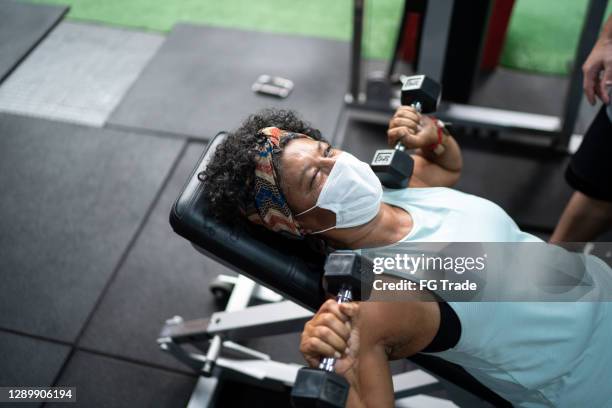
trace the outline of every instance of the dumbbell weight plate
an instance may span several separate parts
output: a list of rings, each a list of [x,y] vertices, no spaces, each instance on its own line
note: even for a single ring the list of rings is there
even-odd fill
[[[335,373],[312,368],[302,368],[298,372],[291,394],[292,404],[294,408],[344,408],[347,400],[350,386],[345,378]]]

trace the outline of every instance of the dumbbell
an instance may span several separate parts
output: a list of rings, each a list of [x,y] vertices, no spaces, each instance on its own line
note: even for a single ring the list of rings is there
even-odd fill
[[[376,151],[370,165],[372,169],[385,187],[397,189],[407,187],[410,178],[413,172],[414,165],[412,157],[405,151],[405,146],[399,141],[393,149],[380,149]],[[432,113],[437,110],[441,96],[441,85],[425,75],[416,75],[408,77],[404,80],[401,92],[401,104],[413,106],[419,113]]]
[[[318,368],[303,368],[299,370],[291,394],[292,405],[296,408],[336,408],[345,407],[350,386],[345,378],[335,373],[334,368],[336,359],[332,357],[326,357],[321,360]],[[352,251],[345,251],[341,250],[331,253],[328,257],[324,267],[323,285],[327,292],[337,294],[336,299],[338,303],[367,299],[372,288],[372,279],[371,268],[366,265],[359,254]]]

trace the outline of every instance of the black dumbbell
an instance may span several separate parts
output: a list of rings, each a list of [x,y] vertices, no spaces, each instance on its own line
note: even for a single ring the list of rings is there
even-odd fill
[[[370,165],[384,186],[390,188],[402,188],[407,187],[410,178],[413,172],[414,165],[413,160],[405,150],[405,146],[398,141],[394,149],[380,149],[376,151]],[[417,75],[408,77],[404,80],[401,92],[401,104],[413,106],[419,113],[432,113],[436,111],[438,107],[441,95],[441,85],[424,75]]]
[[[331,357],[321,359],[318,369],[312,368],[303,368],[299,370],[291,394],[292,405],[296,408],[336,408],[345,407],[350,387],[346,379],[334,372],[335,358]],[[367,299],[372,288],[372,279],[371,268],[364,264],[360,255],[352,251],[336,251],[329,255],[325,264],[323,284],[327,292],[337,294],[336,299],[338,303]]]

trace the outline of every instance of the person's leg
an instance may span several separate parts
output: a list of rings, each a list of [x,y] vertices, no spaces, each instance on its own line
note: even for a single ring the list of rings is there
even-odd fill
[[[568,183],[575,191],[567,205],[550,240],[551,243],[566,242],[587,242],[592,240],[612,226],[612,124],[609,119],[604,104],[589,127],[579,148],[572,157],[565,173],[565,177]]]
[[[590,197],[576,190],[566,206],[550,240],[551,243],[568,242],[587,242],[592,240],[602,233],[612,227],[612,202],[599,200]]]

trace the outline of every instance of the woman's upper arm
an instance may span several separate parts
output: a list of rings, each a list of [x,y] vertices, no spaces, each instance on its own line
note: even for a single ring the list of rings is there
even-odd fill
[[[389,352],[389,359],[395,359],[407,357],[420,351],[432,341],[438,331],[440,319],[439,305],[435,302],[409,301],[387,301],[385,302],[363,302],[360,307],[360,321],[367,330],[359,330],[362,334],[361,344],[378,345],[382,343]]]
[[[460,172],[455,172],[447,170],[436,164],[417,154],[412,154],[411,156],[414,161],[414,167],[412,176],[409,183],[409,187],[452,187],[459,180]]]

